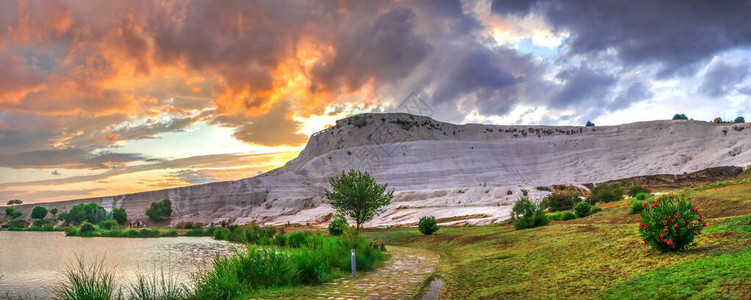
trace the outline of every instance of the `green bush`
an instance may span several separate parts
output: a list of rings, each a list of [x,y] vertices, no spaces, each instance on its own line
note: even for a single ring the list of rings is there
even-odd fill
[[[84,222],[88,222],[94,224],[98,224],[102,222],[107,219],[107,214],[104,208],[95,203],[90,203],[86,204],[78,204],[72,207],[71,210],[66,213],[61,213],[60,218],[64,217],[66,223],[75,225],[80,224]]]
[[[629,205],[629,210],[628,214],[638,214],[642,212],[644,207],[647,205],[647,202],[638,200],[632,200]]]
[[[122,208],[114,208],[111,213],[111,216],[113,220],[117,222],[120,226],[122,226],[126,224],[128,220],[126,211]]]
[[[348,225],[347,221],[344,215],[339,214],[335,214],[331,222],[329,223],[328,228],[329,233],[333,236],[337,236],[341,235],[348,226]]]
[[[675,114],[672,119],[675,120],[688,120],[688,117],[684,114]]]
[[[576,193],[561,193],[555,192],[545,197],[541,202],[543,206],[552,212],[569,210],[573,208],[574,204],[580,201],[579,195]]]
[[[33,219],[40,220],[44,219],[47,215],[48,214],[48,210],[45,207],[37,206],[33,208],[30,217]]]
[[[591,205],[587,202],[586,201],[582,201],[582,202],[577,203],[574,208],[575,213],[578,218],[583,218],[589,215],[591,210]]]
[[[653,195],[649,193],[639,193],[632,197],[634,197],[634,199],[639,200],[646,200],[652,197]]]
[[[531,201],[528,197],[522,197],[513,205],[511,217],[515,228],[518,229],[524,229],[547,225],[548,221],[544,211],[544,207]]]
[[[627,193],[629,196],[634,197],[638,194],[643,193],[649,193],[649,190],[646,188],[640,185],[635,185],[628,188]]]
[[[645,244],[650,245],[652,249],[662,252],[669,252],[683,250],[696,245],[694,238],[701,233],[704,223],[702,214],[690,203],[681,198],[663,195],[653,203],[645,206],[641,216],[641,221],[639,231]]]
[[[600,207],[596,206],[592,206],[591,211],[590,209],[590,214],[594,214],[602,211],[603,209]]]
[[[146,209],[145,214],[154,222],[159,222],[163,221],[167,219],[171,216],[172,212],[172,202],[168,199],[164,199],[161,201],[154,202]]]
[[[80,229],[81,233],[88,233],[96,231],[96,227],[93,224],[88,222],[85,222],[81,224]]]
[[[577,218],[577,216],[574,212],[570,211],[564,211],[561,216],[561,220],[572,220]]]
[[[427,217],[422,217],[419,219],[418,228],[420,232],[424,235],[430,235],[438,231],[439,230],[439,226],[437,224],[435,217],[431,216],[425,216]]]
[[[23,214],[14,207],[6,207],[5,210],[5,214],[11,219],[16,219],[21,217],[22,215]]]
[[[213,231],[213,238],[217,240],[228,240],[230,236],[231,233],[229,229],[221,227],[217,228]]]
[[[546,216],[549,221],[558,221],[562,220],[563,214],[563,212],[555,212],[551,213],[547,213]]]
[[[102,223],[100,226],[102,229],[111,230],[114,228],[118,227],[118,222],[114,220],[107,220],[103,222]]]
[[[190,229],[203,228],[204,226],[204,224],[199,222],[180,222],[175,225],[175,228],[180,229]]]
[[[591,189],[591,194],[588,200],[590,204],[594,204],[598,202],[609,202],[618,201],[622,199],[623,195],[623,190],[616,184],[601,184]]]

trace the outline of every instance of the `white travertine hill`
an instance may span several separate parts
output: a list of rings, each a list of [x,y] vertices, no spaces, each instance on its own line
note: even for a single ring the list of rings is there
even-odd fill
[[[211,222],[226,219],[239,223],[255,221],[263,224],[302,223],[323,224],[332,210],[322,197],[328,178],[346,169],[354,168],[370,172],[379,181],[396,190],[394,200],[385,212],[366,225],[374,226],[415,223],[421,216],[432,215],[438,218],[470,216],[473,223],[487,223],[508,219],[511,204],[525,192],[538,199],[546,193],[535,188],[557,184],[580,184],[653,174],[681,174],[721,166],[746,166],[751,164],[751,124],[721,124],[684,120],[651,121],[613,126],[582,127],[576,126],[500,126],[475,124],[457,125],[435,121],[431,118],[405,114],[363,114],[336,121],[337,125],[313,135],[301,154],[281,168],[250,178],[171,189],[108,197],[60,202],[48,205],[67,209],[80,202],[100,202],[105,208],[124,207],[131,218],[144,218],[144,210],[151,202],[167,198],[173,201],[175,210],[172,222],[189,221]]]

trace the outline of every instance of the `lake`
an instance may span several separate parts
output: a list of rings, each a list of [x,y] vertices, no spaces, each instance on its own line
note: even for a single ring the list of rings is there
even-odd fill
[[[61,273],[66,269],[66,265],[73,265],[77,263],[77,256],[82,258],[87,265],[96,261],[104,259],[105,269],[114,271],[116,285],[126,285],[136,280],[138,274],[146,274],[150,279],[152,274],[161,274],[163,268],[165,273],[171,272],[176,280],[183,283],[190,283],[190,274],[209,263],[217,253],[224,254],[230,253],[232,248],[236,246],[227,242],[214,240],[209,237],[141,238],[95,238],[65,237],[64,232],[18,232],[0,231],[0,287],[0,299],[8,293],[25,298],[47,298],[51,289],[61,280]]]

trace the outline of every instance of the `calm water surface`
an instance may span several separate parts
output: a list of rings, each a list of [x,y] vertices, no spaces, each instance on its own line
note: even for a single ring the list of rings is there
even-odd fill
[[[115,272],[115,282],[120,285],[126,285],[136,280],[138,274],[160,274],[162,268],[167,273],[171,270],[175,279],[184,283],[189,283],[191,273],[211,262],[216,253],[225,254],[230,252],[235,245],[226,242],[214,240],[208,237],[144,238],[91,238],[67,237],[61,232],[16,232],[0,231],[0,300],[8,293],[25,298],[45,298],[49,296],[49,292],[60,280],[62,271],[69,265],[76,263],[76,256],[82,257],[87,264],[99,260],[105,259],[105,267]]]

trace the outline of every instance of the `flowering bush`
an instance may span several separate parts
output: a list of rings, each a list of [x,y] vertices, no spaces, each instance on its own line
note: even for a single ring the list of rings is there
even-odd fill
[[[644,244],[650,245],[653,249],[664,253],[674,251],[683,250],[696,245],[694,238],[701,233],[702,228],[704,225],[703,216],[693,205],[678,197],[663,195],[662,197],[658,197],[653,201],[643,203],[643,210],[641,214],[640,232]]]

